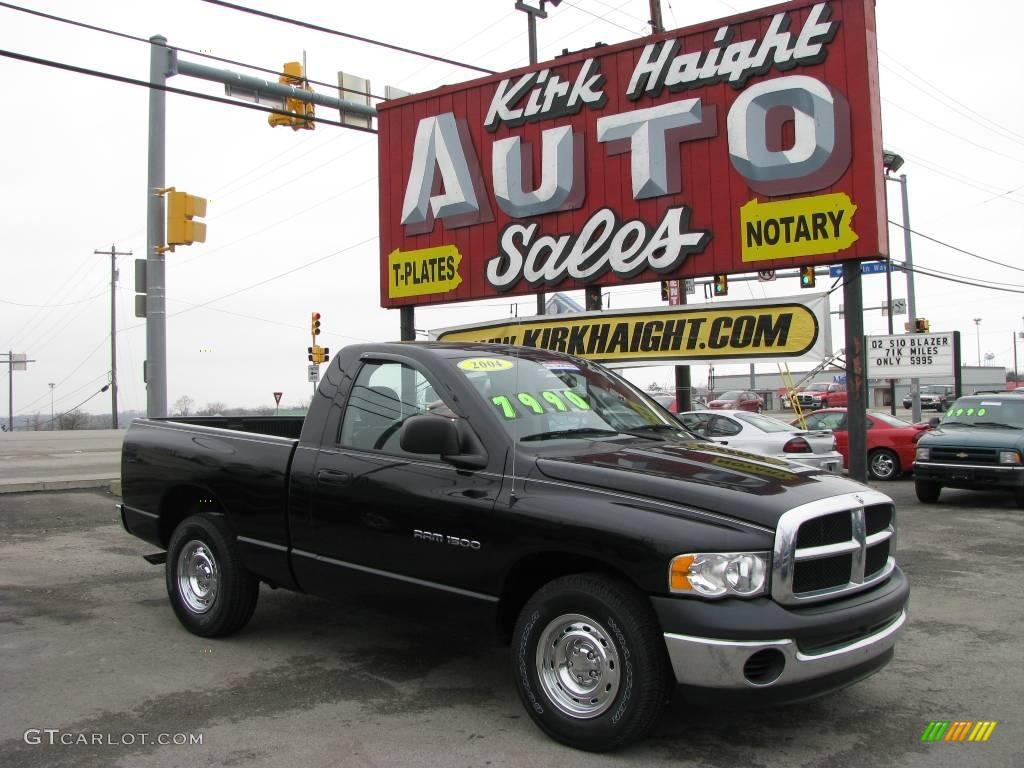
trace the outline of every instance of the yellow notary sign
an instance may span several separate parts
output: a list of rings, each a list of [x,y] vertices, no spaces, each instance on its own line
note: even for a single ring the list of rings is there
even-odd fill
[[[446,293],[458,287],[463,282],[458,270],[463,257],[455,245],[445,245],[409,251],[392,250],[388,257],[388,298],[397,298]]]
[[[743,262],[751,262],[832,254],[849,248],[859,237],[852,228],[852,220],[857,208],[846,193],[828,194],[763,203],[754,198],[740,209],[741,258]]]

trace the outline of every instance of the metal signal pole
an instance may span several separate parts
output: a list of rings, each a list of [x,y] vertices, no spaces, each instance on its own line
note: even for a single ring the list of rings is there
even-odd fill
[[[94,250],[94,254],[101,255],[110,255],[111,263],[111,389],[112,429],[118,429],[118,398],[116,344],[116,283],[118,274],[116,267],[116,256],[133,256],[132,251],[124,252],[117,252],[113,243],[109,251]]]

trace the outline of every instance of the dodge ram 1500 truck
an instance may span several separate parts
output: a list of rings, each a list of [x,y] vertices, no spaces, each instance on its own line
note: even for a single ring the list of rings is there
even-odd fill
[[[906,618],[909,584],[895,562],[896,516],[892,499],[846,478],[782,460],[737,451],[690,434],[650,397],[600,365],[557,353],[508,345],[425,343],[372,343],[345,348],[329,366],[304,420],[143,419],[132,422],[123,447],[121,516],[126,530],[163,550],[146,559],[163,563],[172,610],[187,630],[205,637],[225,636],[242,628],[255,611],[260,583],[331,597],[361,581],[469,601],[487,610],[510,647],[514,683],[529,715],[551,737],[578,748],[603,752],[641,737],[653,726],[675,684],[701,696],[713,692],[774,701],[821,695],[865,677],[888,663]]]

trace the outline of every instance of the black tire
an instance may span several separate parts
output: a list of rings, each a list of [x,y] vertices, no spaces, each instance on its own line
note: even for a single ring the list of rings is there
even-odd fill
[[[919,501],[923,503],[937,503],[941,490],[941,484],[931,481],[919,480],[915,480],[915,492]]]
[[[187,630],[202,637],[221,637],[235,633],[247,624],[255,610],[259,593],[259,580],[244,569],[231,531],[222,516],[202,514],[190,516],[180,523],[172,535],[169,543],[165,570],[166,586],[172,607],[178,619]]]
[[[899,458],[892,450],[881,448],[870,453],[868,457],[868,471],[872,479],[883,481],[893,480],[899,477],[901,470]]]
[[[593,572],[562,577],[549,583],[532,596],[519,615],[512,639],[513,673],[520,698],[535,723],[552,738],[576,749],[603,753],[644,737],[656,724],[668,695],[669,669],[662,633],[647,598],[625,583]],[[571,679],[574,658],[580,687]]]
[[[1018,508],[1024,509],[1024,488],[1018,488],[1015,493],[1015,501]]]

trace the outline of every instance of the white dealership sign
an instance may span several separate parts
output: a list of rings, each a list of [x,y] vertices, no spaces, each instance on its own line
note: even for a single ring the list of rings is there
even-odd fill
[[[920,333],[884,336],[866,336],[865,354],[867,361],[867,378],[910,378],[951,377],[954,372],[954,332]]]

